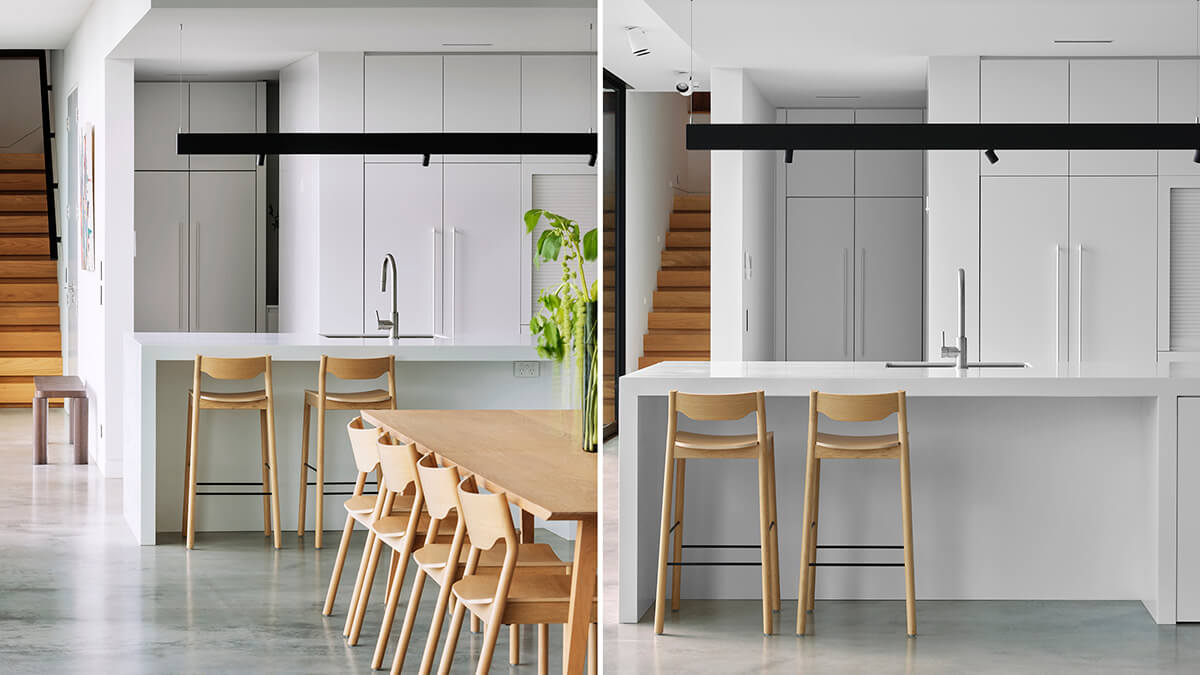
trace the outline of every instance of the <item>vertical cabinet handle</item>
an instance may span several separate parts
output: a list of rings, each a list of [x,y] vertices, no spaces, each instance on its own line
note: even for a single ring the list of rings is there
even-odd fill
[[[188,309],[190,302],[189,296],[190,292],[188,276],[189,272],[188,255],[188,227],[186,222],[177,222],[177,324],[176,329],[180,331],[188,331]]]
[[[431,322],[430,335],[439,335],[441,327],[438,320],[439,311],[438,292],[438,271],[439,273],[437,239],[438,231],[436,227],[431,228],[431,303],[430,307],[431,317]]]
[[[850,357],[850,330],[849,326],[850,316],[850,290],[851,282],[849,268],[850,249],[843,247],[842,266],[843,297],[842,316],[843,342],[843,357]]]
[[[1055,261],[1054,265],[1055,283],[1054,310],[1055,323],[1054,334],[1054,350],[1056,365],[1061,362],[1062,358],[1061,347],[1062,343],[1061,322],[1061,268],[1062,246],[1057,244],[1054,248]]]
[[[190,225],[190,233],[191,249],[189,255],[189,323],[188,330],[200,330],[199,311],[199,282],[198,277],[201,263],[200,258],[200,232],[201,226],[199,222],[193,221]]]
[[[450,302],[450,324],[449,337],[455,338],[457,305],[456,294],[456,254],[458,229],[453,227],[450,230],[450,288],[449,292]]]
[[[1083,353],[1082,349],[1083,339],[1083,300],[1084,266],[1083,262],[1085,248],[1081,245],[1077,245],[1077,273],[1078,277],[1077,290],[1077,342],[1076,359],[1081,365],[1083,360]]]
[[[866,248],[859,249],[859,283],[858,312],[858,353],[860,357],[865,355],[865,324],[866,310],[865,306],[866,292]]]

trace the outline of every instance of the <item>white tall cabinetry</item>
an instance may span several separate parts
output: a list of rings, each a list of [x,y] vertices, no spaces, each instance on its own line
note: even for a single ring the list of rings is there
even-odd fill
[[[135,84],[135,331],[251,332],[265,329],[265,175],[252,156],[179,156],[176,151],[176,134],[180,128],[198,132],[265,132],[265,84],[251,82],[199,83],[140,82]]]
[[[921,357],[923,314],[923,157],[921,151],[797,151],[792,164],[785,164],[786,205],[784,218],[786,262],[784,274],[785,360],[840,361],[916,360]],[[788,123],[920,123],[925,118],[922,110],[853,110],[786,110]]]

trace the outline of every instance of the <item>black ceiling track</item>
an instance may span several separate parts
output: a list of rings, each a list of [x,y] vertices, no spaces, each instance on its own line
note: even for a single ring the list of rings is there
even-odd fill
[[[688,124],[686,132],[686,147],[690,150],[760,150],[777,151],[800,150],[1171,150],[1194,150],[1200,147],[1200,124],[1190,123],[1148,124]]]
[[[508,155],[586,155],[594,165],[598,142],[596,133],[354,133],[321,132],[317,133],[178,133],[178,154],[201,155],[208,154],[231,155],[376,155],[380,154],[445,155],[493,154]]]

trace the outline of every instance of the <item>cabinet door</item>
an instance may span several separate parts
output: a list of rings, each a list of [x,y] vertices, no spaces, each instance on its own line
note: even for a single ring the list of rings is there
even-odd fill
[[[1066,314],[1068,222],[1068,179],[1064,177],[1014,177],[982,177],[980,199],[980,279],[978,293],[980,320],[980,340],[969,355],[973,360],[1026,362],[1038,367],[1053,367],[1066,359]],[[974,297],[973,290],[968,287],[968,306]]]
[[[521,128],[521,57],[517,55],[446,55],[444,59],[444,131],[449,132],[519,132]]]
[[[1071,360],[1085,362],[1155,361],[1156,357],[1157,311],[1157,179],[1150,177],[1072,177],[1070,182],[1071,298]]]
[[[1158,62],[1159,77],[1158,98],[1158,121],[1162,123],[1195,123],[1200,113],[1197,97],[1197,88],[1200,81],[1200,69],[1196,60],[1173,60],[1165,59]],[[1158,152],[1158,174],[1163,175],[1200,175],[1200,164],[1193,162],[1194,150],[1163,150]]]
[[[523,225],[521,218],[520,166],[511,164],[446,164],[444,171],[444,216],[446,260],[446,331],[458,344],[523,344],[528,342],[521,330],[521,248]]]
[[[1178,452],[1177,463],[1178,468],[1177,537],[1177,620],[1181,622],[1200,622],[1200,491],[1193,486],[1200,485],[1200,398],[1188,397],[1179,397],[1177,413],[1178,434],[1177,441]]]
[[[786,360],[840,361],[852,360],[853,304],[854,199],[850,198],[788,198],[787,203],[786,226]]]
[[[592,61],[590,55],[525,55],[520,57],[521,130],[527,132],[587,132],[595,129],[595,116],[593,77],[589,71]]]
[[[193,132],[202,133],[251,133],[257,131],[257,82],[195,82],[190,84],[190,114]],[[255,170],[257,157],[250,155],[194,155],[191,160],[191,169],[196,170]]]
[[[923,313],[923,200],[919,198],[857,198],[854,205],[855,269],[855,361],[919,360],[921,356]]]
[[[1069,65],[1066,59],[985,59],[980,62],[980,122],[985,123],[1067,123],[1069,119]],[[980,152],[980,172],[985,175],[1066,175],[1068,171],[1068,152],[1063,150],[1029,151],[997,150],[1001,161],[992,165]]]
[[[230,172],[191,172],[190,177],[190,330],[197,332],[251,332],[255,330],[256,309],[256,173],[234,171]]]
[[[1070,63],[1070,123],[1154,123],[1158,121],[1158,61],[1151,59],[1073,59]],[[1091,151],[1070,151],[1070,175],[1154,175],[1157,171],[1157,152],[1153,150]]]
[[[786,165],[787,197],[846,197],[855,195],[855,152],[851,150],[794,151],[793,162]],[[822,110],[811,109],[807,110],[787,110],[786,115],[787,124],[848,124],[854,122],[854,111],[837,109]]]
[[[188,179],[187,172],[157,172],[137,171],[135,177],[135,331],[187,331],[188,327]]]
[[[441,132],[443,109],[442,91],[443,81],[443,57],[438,55],[367,55],[364,59],[364,127],[366,132]],[[366,155],[365,162],[388,162],[392,161],[421,162],[423,158],[419,155]],[[434,163],[442,161],[439,155],[431,158]]]
[[[391,252],[397,263],[397,308],[400,334],[441,334],[442,210],[442,170],[418,164],[370,164],[365,166],[364,240],[363,260],[364,322],[365,331],[372,334],[377,328],[376,313],[385,320],[390,316],[392,291],[381,292],[380,278],[384,256]]]
[[[181,126],[183,131],[189,131],[189,83],[147,82],[136,82],[135,87],[135,170],[188,170],[189,156],[177,154],[177,136]]]
[[[854,169],[854,194],[859,197],[920,197],[924,195],[924,152],[920,150],[855,150]],[[855,111],[855,124],[919,124],[924,122],[924,111],[917,109],[912,110],[898,109],[866,109]]]

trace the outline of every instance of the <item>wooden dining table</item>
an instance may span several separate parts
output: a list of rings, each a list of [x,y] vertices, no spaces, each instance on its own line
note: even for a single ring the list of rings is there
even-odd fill
[[[569,617],[564,636],[565,673],[581,675],[586,669],[589,629],[597,585],[598,492],[597,455],[580,450],[578,412],[570,410],[362,410],[363,418],[408,443],[415,443],[420,451],[433,454],[445,465],[454,465],[463,475],[473,475],[488,491],[505,493],[510,503],[522,509],[522,538],[532,542],[534,517],[549,521],[576,521],[578,525],[575,540]]]

